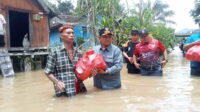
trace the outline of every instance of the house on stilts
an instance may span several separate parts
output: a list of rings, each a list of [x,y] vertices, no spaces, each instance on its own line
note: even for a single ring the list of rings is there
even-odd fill
[[[15,70],[29,70],[31,66],[27,66],[33,64],[37,65],[41,65],[43,66],[45,62],[44,60],[48,53],[47,51],[49,44],[49,18],[53,15],[51,10],[46,6],[43,0],[0,0],[0,6],[1,12],[4,16],[6,21],[6,31],[5,40],[6,46],[5,46],[8,50],[10,55],[13,62],[13,66]],[[23,41],[26,36],[28,39],[29,47],[25,49],[23,45]],[[40,60],[42,59],[43,61]],[[32,61],[35,60],[34,62]]]

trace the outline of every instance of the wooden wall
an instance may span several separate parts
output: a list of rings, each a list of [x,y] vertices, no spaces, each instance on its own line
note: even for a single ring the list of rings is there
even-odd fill
[[[49,42],[49,33],[48,18],[47,14],[43,11],[37,2],[32,2],[37,0],[0,0],[0,8],[3,9],[2,12],[6,19],[8,24],[8,10],[13,10],[27,12],[31,15],[30,16],[31,23],[29,23],[30,25],[30,31],[31,41],[32,39],[31,47],[44,47],[48,46]],[[34,20],[33,17],[34,14],[38,14],[38,12],[42,12],[44,13],[43,18],[38,21]],[[7,44],[6,44],[9,49],[10,46],[8,42],[9,42],[9,26],[7,23],[6,28],[7,31],[5,40],[6,42]]]

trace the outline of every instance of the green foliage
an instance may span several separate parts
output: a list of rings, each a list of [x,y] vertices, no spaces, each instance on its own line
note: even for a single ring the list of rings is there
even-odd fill
[[[112,29],[116,29],[115,23],[116,19],[117,19],[123,16],[123,8],[120,4],[120,0],[78,0],[77,3],[77,7],[75,12],[79,14],[86,15],[88,18],[88,28],[92,31],[94,35],[93,36],[95,40],[95,43],[98,43],[97,34],[98,31],[97,31],[99,27],[110,27]],[[102,16],[102,21],[100,21],[100,19]],[[115,33],[115,30],[114,31]]]
[[[191,9],[191,15],[193,18],[195,22],[195,23],[199,24],[200,22],[200,0],[195,0],[194,5],[195,3],[195,7],[192,11]]]
[[[169,8],[168,4],[165,4],[163,3],[159,0],[155,0],[155,2],[154,3],[150,1],[146,2],[143,1],[145,0],[140,0],[138,4],[136,4],[135,8],[132,10],[131,11],[132,16],[135,16],[136,17],[136,21],[140,22],[139,23],[139,27],[141,28],[145,28],[149,26],[147,25],[155,25],[157,23],[164,23],[162,24],[170,23],[174,23],[173,21],[167,20],[167,17],[173,16],[174,14],[174,12],[170,10],[167,9]]]
[[[114,23],[112,18],[109,18],[105,16],[103,17],[102,18],[102,19],[99,23],[99,24],[101,28],[105,27],[112,28],[113,27],[113,23]]]
[[[157,39],[162,42],[165,46],[167,48],[172,48],[173,50],[173,46],[174,47],[176,43],[175,44],[175,40],[174,31],[175,33],[174,29],[170,28],[168,28],[163,24],[159,24],[159,25],[152,27],[150,27],[148,28],[153,37],[153,38]]]
[[[114,43],[120,46],[124,43],[129,39],[131,30],[136,29],[140,30],[145,28],[149,30],[153,37],[159,40],[164,43],[164,44],[167,48],[171,48],[175,45],[174,34],[174,29],[173,29],[166,27],[166,24],[173,24],[174,22],[167,19],[169,17],[174,15],[174,12],[170,10],[168,4],[163,3],[161,0],[156,0],[153,2],[150,1],[144,2],[144,0],[140,0],[138,4],[136,4],[133,10],[128,11],[129,13],[127,14],[123,7],[120,3],[120,0],[78,0],[77,3],[77,8],[75,9],[75,13],[77,14],[86,15],[88,18],[88,27],[93,33],[94,31],[94,37],[97,37],[98,28],[107,27],[113,29],[114,35],[114,39],[113,37]],[[94,38],[96,43],[97,38]]]
[[[175,13],[172,12],[174,11],[168,10],[168,5],[163,3],[159,0],[157,0],[153,3],[149,1],[147,2],[142,1],[144,0],[139,0],[141,1],[137,4],[136,5],[135,9],[131,10],[130,12],[130,16],[127,17],[123,19],[123,21],[121,24],[122,30],[124,34],[125,38],[122,39],[128,40],[128,36],[130,35],[130,31],[134,29],[140,30],[145,28],[149,30],[153,37],[161,41],[166,47],[167,48],[173,48],[175,44],[174,33],[174,29],[166,27],[166,24],[169,23],[173,23],[173,22],[166,19],[166,18],[171,16]]]
[[[24,72],[25,70],[25,63],[28,65],[30,65],[32,71],[33,70],[41,69],[42,65],[43,64],[39,63],[41,62],[29,56],[24,56],[26,55],[22,56],[17,56],[17,57],[20,61],[20,69],[21,67]],[[37,58],[38,60],[38,57]]]
[[[38,67],[36,66],[39,66],[37,62],[38,61],[32,60],[34,59],[30,57],[26,57],[24,60],[25,62],[30,64],[31,65],[31,69],[34,70]]]
[[[120,0],[78,0],[77,3],[77,7],[75,11],[77,13],[82,14],[88,16],[88,13],[95,13],[95,17],[97,15],[102,15],[108,17],[113,17],[113,16],[122,14],[123,10],[123,7],[119,4],[120,2]]]
[[[83,37],[77,37],[76,39],[76,43],[78,47],[80,47],[81,50],[84,44],[84,42],[85,42]]]

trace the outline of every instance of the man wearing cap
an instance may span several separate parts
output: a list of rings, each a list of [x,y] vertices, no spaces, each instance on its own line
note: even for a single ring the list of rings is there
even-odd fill
[[[133,60],[135,65],[140,71],[142,75],[151,76],[162,76],[162,66],[164,66],[168,61],[167,56],[167,52],[165,46],[159,41],[150,37],[148,31],[145,29],[140,31],[140,38],[141,42],[136,45],[134,52]],[[162,61],[160,61],[160,57],[162,53],[164,57],[164,60]],[[136,60],[138,57],[140,60],[140,65]]]
[[[120,72],[122,68],[123,64],[123,59],[121,51],[119,48],[111,43],[112,42],[113,34],[109,28],[104,28],[99,30],[99,35],[100,45],[98,45],[93,48],[95,52],[100,54],[103,56],[105,63],[106,61],[107,68],[105,71],[101,69],[97,70],[97,74],[95,75],[93,79],[94,79],[94,86],[100,89],[110,90],[111,89],[120,88],[121,86]]]
[[[10,55],[9,57],[8,51],[5,47],[5,26],[6,22],[4,17],[1,13],[2,9],[0,7],[0,66],[2,73],[4,77],[12,77],[16,74],[14,74],[13,66],[11,62]]]
[[[123,55],[127,60],[127,65],[128,73],[131,74],[139,74],[140,72],[141,71],[137,68],[135,66],[132,62],[132,59],[135,46],[139,43],[139,31],[137,30],[132,30],[131,33],[131,41],[130,41],[125,45],[127,46],[124,46],[122,50],[123,50]]]

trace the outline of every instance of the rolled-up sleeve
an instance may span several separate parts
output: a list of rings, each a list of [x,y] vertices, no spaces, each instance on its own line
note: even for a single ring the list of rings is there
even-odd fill
[[[113,74],[117,72],[120,72],[121,68],[122,70],[123,64],[123,59],[121,50],[120,50],[118,47],[114,53],[114,62],[113,60],[114,65],[112,67],[108,68],[107,68],[106,72],[109,74]]]
[[[193,37],[191,36],[189,37],[188,38],[184,43],[184,45],[189,44],[195,41],[191,38]]]
[[[50,74],[55,72],[55,67],[56,63],[55,59],[56,57],[54,56],[56,56],[54,52],[52,51],[51,51],[47,58],[47,61],[46,66],[44,70],[44,71],[46,74]]]

